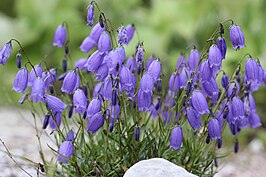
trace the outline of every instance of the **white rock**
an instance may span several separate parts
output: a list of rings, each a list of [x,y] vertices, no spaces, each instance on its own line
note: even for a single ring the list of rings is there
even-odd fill
[[[154,159],[144,160],[140,161],[128,169],[124,175],[124,177],[198,177],[188,172],[183,168],[172,163],[164,159],[160,158],[152,158]]]

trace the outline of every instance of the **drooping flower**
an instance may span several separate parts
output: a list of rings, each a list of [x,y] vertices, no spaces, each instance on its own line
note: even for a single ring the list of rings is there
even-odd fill
[[[102,63],[98,69],[96,71],[94,76],[96,80],[100,81],[104,81],[108,75],[108,68],[109,70],[107,63]]]
[[[193,107],[198,113],[198,114],[203,115],[201,114],[206,114],[210,113],[209,109],[208,108],[208,104],[205,97],[204,96],[200,91],[194,91],[192,94],[191,98],[191,102]]]
[[[221,79],[221,83],[223,88],[226,89],[229,83],[229,79],[227,74],[225,73],[224,73]]]
[[[41,77],[37,77],[33,83],[32,86],[31,91],[30,100],[32,100],[36,103],[43,101],[44,101],[45,85],[45,84],[42,78]]]
[[[62,24],[58,26],[54,34],[54,37],[53,46],[56,46],[61,48],[65,44],[67,36],[67,31],[64,25],[65,24]]]
[[[238,25],[234,24],[233,23],[230,27],[230,39],[232,43],[234,49],[238,49],[246,47],[245,46],[245,40],[244,35],[241,29]]]
[[[259,72],[259,67],[257,63],[254,59],[250,58],[246,61],[245,68],[245,73],[246,79],[248,83],[253,82],[255,83],[258,82],[260,73]]]
[[[256,128],[262,125],[262,124],[258,115],[259,114],[254,113],[256,112],[251,112],[249,116],[248,115],[248,120],[250,125],[252,128]]]
[[[227,48],[225,39],[223,38],[225,37],[218,37],[217,41],[217,45],[221,53],[222,57],[223,60],[225,57]]]
[[[75,67],[79,69],[80,71],[86,68],[85,65],[87,61],[87,58],[82,58],[78,59],[75,63]]]
[[[104,54],[110,51],[111,47],[111,40],[109,34],[105,31],[103,32],[102,32],[98,42],[98,51],[101,53],[99,54]]]
[[[94,8],[93,4],[90,4],[89,8],[88,6],[87,19],[87,25],[92,27],[94,24]]]
[[[74,132],[71,130],[70,130],[67,135],[66,140],[69,141],[73,141],[75,137]]]
[[[45,88],[48,90],[50,86],[54,85],[56,81],[57,73],[57,72],[55,68],[50,69],[47,73],[45,73],[43,71],[42,77],[45,83]]]
[[[200,54],[198,50],[196,49],[192,49],[189,56],[188,61],[188,66],[190,71],[194,71],[196,68],[196,67],[199,63],[200,58]]]
[[[46,104],[48,107],[49,108],[50,108],[52,112],[61,112],[68,106],[58,98],[54,96],[46,94],[44,97],[44,100]]]
[[[127,30],[124,28],[125,27],[121,25],[118,30],[118,43],[123,44],[127,44],[128,40],[127,34]]]
[[[170,148],[174,149],[175,150],[180,150],[181,148],[182,143],[183,139],[183,135],[182,128],[180,126],[176,126],[172,131],[171,133],[170,140]]]
[[[98,131],[98,129],[102,127],[104,123],[104,118],[101,112],[99,112],[95,114],[89,119],[88,127],[87,125],[87,131],[92,133],[93,134]]]
[[[126,44],[128,44],[132,39],[134,35],[135,31],[135,26],[132,24],[126,26],[127,37]]]
[[[176,63],[176,71],[181,71],[186,65],[186,59],[184,55],[180,55]]]
[[[231,103],[232,114],[235,120],[240,119],[244,119],[245,117],[245,112],[244,105],[241,99],[237,97],[234,97]]]
[[[215,67],[220,68],[222,64],[222,55],[220,49],[216,46],[218,45],[214,44],[209,48],[208,59],[209,63],[211,68]]]
[[[89,118],[93,117],[95,114],[101,111],[101,100],[98,98],[93,98],[89,104],[87,109],[87,113],[86,117]]]
[[[50,115],[49,122],[50,128],[53,130],[55,130],[60,127],[62,119],[62,117],[61,112],[57,112],[52,115]]]
[[[161,64],[159,60],[157,59],[153,61],[150,65],[148,69],[148,74],[149,72],[152,77],[153,77],[154,81],[158,80],[160,76],[161,72]]]
[[[179,77],[179,81],[180,87],[181,89],[186,87],[188,81],[190,77],[190,73],[188,69],[187,68],[183,68],[180,72]]]
[[[209,97],[213,97],[211,96],[215,95],[219,94],[220,91],[218,85],[213,77],[212,79],[208,81],[204,81],[201,83],[202,87],[202,88]]]
[[[137,68],[137,64],[135,59],[133,57],[129,57],[126,62],[125,66],[129,68],[131,72],[135,72]]]
[[[213,118],[209,121],[208,126],[208,131],[209,135],[212,140],[221,139],[221,130],[220,125],[218,120],[214,118]]]
[[[145,112],[148,111],[152,103],[152,93],[150,92],[145,92],[140,89],[137,95],[138,107],[141,112]]]
[[[240,89],[240,86],[238,82],[233,82],[231,83],[230,83],[228,88],[226,92],[226,94],[228,98],[232,98],[239,93]]]
[[[194,130],[202,126],[201,119],[200,121],[200,116],[194,109],[190,107],[191,108],[188,108],[186,112],[188,119],[189,124],[190,124],[193,129]]]
[[[135,57],[136,61],[136,62],[143,63],[144,61],[144,54],[145,52],[143,44],[139,44],[136,49]]]
[[[28,79],[28,70],[24,67],[20,69],[16,75],[14,80],[14,84],[12,90],[17,91],[15,92],[20,92],[24,93],[27,87]]]
[[[125,50],[123,46],[120,46],[118,47],[114,50],[110,51],[108,55],[107,54],[108,59],[107,57],[107,62],[109,69],[109,74],[111,74],[115,76],[115,75],[119,74],[120,70],[121,70],[122,64],[125,58],[126,54],[125,55]]]
[[[36,65],[35,67],[34,65],[34,69],[32,68],[30,72],[28,82],[28,86],[32,86],[33,83],[37,77],[41,77],[42,75],[42,71],[43,73],[42,67],[40,65]]]
[[[206,81],[210,80],[213,76],[213,71],[210,66],[208,61],[206,59],[202,64],[201,62],[200,71],[200,77],[202,81]]]
[[[72,142],[70,141],[64,141],[60,146],[59,150],[58,161],[63,163],[67,163],[71,157],[73,153],[74,150],[74,146]]]
[[[168,86],[168,90],[169,90],[175,93],[179,91],[180,87],[179,75],[178,75],[175,73],[173,73],[170,78],[169,81]]]
[[[61,86],[61,91],[66,93],[69,94],[73,93],[79,86],[80,84],[80,80],[78,74],[74,71],[69,71],[65,77],[63,81],[62,88]]]
[[[149,67],[154,60],[155,60],[157,59],[153,56],[152,56],[150,57],[149,57],[146,63],[145,67],[146,71],[147,71]]]
[[[10,56],[12,49],[12,45],[11,41],[7,42],[0,50],[0,64],[5,65],[5,64]]]
[[[120,72],[120,81],[122,89],[123,91],[124,89],[127,95],[132,95],[134,94],[136,81],[135,82],[134,76],[130,70],[125,66],[122,66],[122,68]]]
[[[73,103],[75,112],[77,112],[81,114],[84,114],[85,110],[86,112],[87,103],[87,99],[83,91],[84,90],[78,89],[74,92],[73,99]]]
[[[148,93],[148,92],[152,92],[154,85],[154,81],[152,77],[149,73],[145,73],[141,79],[140,82],[140,88],[143,92]]]
[[[85,65],[85,66],[87,69],[87,71],[92,72],[96,71],[100,66],[102,64],[103,58],[103,57],[98,50],[94,52],[88,59]]]

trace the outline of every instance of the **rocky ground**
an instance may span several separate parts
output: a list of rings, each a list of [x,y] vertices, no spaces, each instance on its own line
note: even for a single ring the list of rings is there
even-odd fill
[[[0,111],[0,137],[1,139],[12,154],[16,162],[32,176],[37,176],[36,169],[38,166],[20,159],[18,156],[26,157],[36,162],[41,162],[39,157],[38,148],[38,141],[36,137],[36,132],[34,128],[34,121],[33,117],[30,112],[15,109],[11,109],[1,108]],[[263,148],[262,144],[258,140],[254,140],[243,150],[237,154],[232,154],[232,156],[226,158],[219,162],[219,173],[216,174],[215,177],[259,177],[266,176],[266,168],[264,167],[266,163],[266,152]],[[5,152],[5,147],[0,143],[0,177],[23,177],[28,175],[20,169]],[[46,145],[47,143],[56,149],[53,143],[47,137],[43,131],[42,134],[42,138],[43,150],[49,160],[52,156],[51,150]],[[40,130],[41,124],[39,120],[38,123],[39,130]]]

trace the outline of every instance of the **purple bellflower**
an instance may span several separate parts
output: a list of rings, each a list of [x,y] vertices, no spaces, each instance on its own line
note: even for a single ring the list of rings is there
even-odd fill
[[[65,141],[60,145],[59,150],[58,161],[63,163],[67,163],[71,157],[73,153],[74,150],[74,146],[72,142],[70,141]]]
[[[229,83],[229,78],[227,74],[225,73],[224,73],[221,79],[221,83],[223,88],[226,89]]]
[[[248,83],[253,82],[256,82],[254,83],[258,82],[260,73],[259,72],[259,67],[257,63],[254,59],[250,58],[246,61],[245,67],[245,71],[246,81],[247,79]]]
[[[220,49],[216,46],[218,45],[214,44],[209,48],[208,60],[211,68],[216,67],[216,68],[220,68],[222,64],[222,55]]]
[[[44,100],[46,104],[51,111],[54,112],[61,112],[68,106],[58,98],[57,97],[46,94],[44,97]]]
[[[95,114],[101,111],[101,100],[98,98],[93,98],[89,104],[87,109],[87,113],[86,117],[89,118],[93,117]]]
[[[200,71],[200,77],[202,81],[206,81],[210,80],[213,76],[213,71],[210,66],[208,61],[206,59],[202,64],[201,62]]]
[[[30,100],[32,100],[36,103],[44,101],[45,85],[45,84],[42,78],[41,77],[37,77],[33,83],[33,84],[31,88],[31,93]]]
[[[94,24],[94,7],[91,3],[89,7],[88,6],[87,19],[87,25],[92,27]]]
[[[96,71],[100,66],[102,64],[103,58],[103,57],[98,50],[94,52],[88,59],[85,65],[85,66],[87,69],[87,71],[92,72]]]
[[[186,59],[184,55],[180,55],[176,63],[176,71],[181,71],[186,65]]]
[[[200,118],[200,115],[192,108],[188,108],[186,112],[188,119],[189,124],[190,124],[193,129],[194,130],[201,127],[202,125]]]
[[[74,71],[69,71],[65,77],[63,81],[62,88],[61,86],[61,91],[66,93],[69,94],[73,93],[79,86],[80,84],[80,80],[78,74]]]
[[[232,43],[234,49],[238,49],[246,47],[245,46],[245,40],[244,35],[241,29],[238,25],[234,24],[233,23],[230,27],[230,39]]]
[[[128,25],[126,27],[127,37],[126,44],[127,44],[131,41],[133,37],[135,32],[135,28],[133,24]]]
[[[105,79],[108,75],[108,68],[109,70],[107,63],[102,63],[98,69],[96,71],[94,76],[96,80],[100,81],[104,81]]]
[[[28,82],[28,86],[32,86],[33,83],[38,76],[41,77],[42,75],[42,71],[43,73],[42,67],[40,65],[36,65],[35,67],[34,65],[34,69],[32,68],[30,72]],[[37,73],[37,77],[36,75]]]
[[[209,121],[208,126],[208,131],[209,135],[212,140],[221,139],[221,130],[220,125],[218,120],[214,118],[213,118]]]
[[[226,55],[226,52],[227,48],[225,39],[222,37],[218,37],[217,41],[217,45],[221,53],[222,57],[222,59],[224,59]]]
[[[183,135],[182,128],[180,126],[176,126],[172,131],[171,133],[170,140],[170,148],[174,149],[175,150],[180,150],[181,148],[182,143],[183,139]]]
[[[87,58],[82,58],[78,59],[75,63],[75,67],[79,69],[80,71],[84,69],[86,69],[85,65],[87,61]]]
[[[15,92],[20,92],[24,93],[27,87],[28,79],[28,70],[24,67],[20,69],[16,75],[14,80],[14,84],[12,90],[17,91]]]
[[[61,124],[62,118],[61,112],[57,112],[54,114],[52,115],[54,116],[50,115],[49,122],[50,127],[52,130],[56,130],[58,126],[58,128],[59,128]]]
[[[252,128],[256,128],[262,125],[262,124],[258,115],[259,114],[254,113],[256,112],[251,112],[248,118],[249,123]]]
[[[103,32],[102,32],[98,42],[98,50],[100,53],[101,54],[105,54],[110,51],[111,47],[111,40],[109,34],[105,31]]]
[[[75,137],[74,132],[71,130],[70,130],[67,135],[66,139],[68,140],[66,141],[73,141]]]
[[[148,74],[149,72],[152,77],[153,77],[154,81],[158,80],[160,76],[161,70],[161,64],[159,60],[157,59],[153,61],[150,65],[148,69]]]
[[[155,60],[157,59],[153,56],[152,56],[150,57],[149,57],[146,63],[145,67],[146,71],[147,71],[149,67],[154,60]]]
[[[188,61],[188,66],[190,71],[194,71],[195,70],[197,65],[198,65],[200,58],[200,54],[198,50],[196,49],[192,49],[189,56]]]
[[[154,86],[154,81],[152,77],[149,73],[145,73],[141,79],[140,82],[140,88],[143,92],[148,93],[149,91],[151,94]]]
[[[135,72],[137,68],[137,64],[135,59],[133,57],[129,57],[126,62],[125,66],[129,68],[131,72]]]
[[[67,31],[64,25],[65,24],[62,24],[58,26],[54,34],[54,37],[53,46],[56,46],[61,48],[65,44],[67,36]]]
[[[92,133],[93,134],[99,130],[97,129],[99,129],[103,126],[104,122],[104,118],[101,112],[99,112],[95,114],[89,119],[88,127],[87,125],[87,131]]]
[[[240,98],[236,97],[234,97],[231,103],[232,113],[233,116],[235,120],[240,119],[244,119],[245,117],[245,113],[244,104]]]
[[[141,112],[145,112],[148,111],[152,103],[152,92],[145,92],[140,89],[137,95],[138,107]]]
[[[200,91],[194,91],[192,94],[191,98],[191,102],[193,107],[197,112],[197,113],[201,115],[204,114],[209,114],[210,112],[208,108],[208,104],[205,97],[204,96]]]
[[[12,49],[12,45],[11,41],[7,42],[0,50],[0,64],[5,65],[5,64],[10,56]]]
[[[125,27],[121,25],[118,30],[118,43],[123,44],[127,44],[128,39],[127,32],[128,31],[124,28]]]
[[[83,91],[84,90],[78,89],[74,92],[73,99],[73,103],[75,112],[77,112],[81,114],[84,114],[85,110],[86,112],[87,104],[87,99]]]
[[[175,73],[173,73],[170,78],[169,81],[168,86],[168,90],[173,92],[175,93],[179,91],[180,87],[180,82],[179,75],[178,75]]]

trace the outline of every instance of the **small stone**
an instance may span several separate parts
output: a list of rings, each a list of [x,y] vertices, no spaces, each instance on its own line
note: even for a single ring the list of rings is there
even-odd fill
[[[140,161],[128,169],[124,175],[124,177],[171,177],[197,177],[197,176],[190,173],[185,170],[185,169],[170,162],[169,161],[162,158],[152,158],[154,159],[144,160]]]

